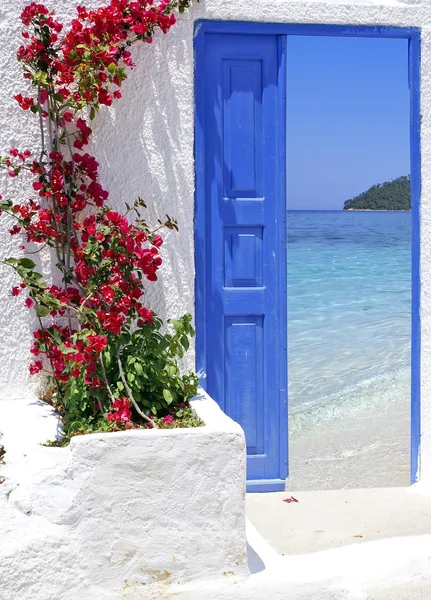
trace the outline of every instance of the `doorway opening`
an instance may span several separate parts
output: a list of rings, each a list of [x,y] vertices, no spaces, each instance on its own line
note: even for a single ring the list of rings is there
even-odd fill
[[[410,111],[409,40],[401,38],[310,36],[290,36],[288,44],[287,77],[288,336],[288,363],[290,467],[289,488],[305,490],[395,486],[410,484],[412,273],[412,221],[410,191]]]
[[[360,446],[351,446],[359,421],[348,422],[352,432],[343,441],[348,419],[343,410],[350,405],[352,415],[369,417],[376,430],[381,429],[381,440],[388,439],[388,414],[397,424],[391,408],[400,406],[402,427],[411,412],[410,435],[404,431],[403,461],[411,444],[411,482],[417,479],[420,431],[419,406],[419,228],[420,171],[419,94],[419,30],[386,27],[351,27],[203,21],[196,24],[195,48],[196,60],[196,216],[195,225],[197,368],[206,371],[205,387],[225,411],[242,425],[246,433],[248,491],[276,491],[295,484],[305,489],[312,475],[314,488],[323,487],[336,460],[354,458]],[[292,180],[288,178],[291,148],[290,101],[295,99],[289,62],[295,50],[306,38],[317,43],[340,41],[381,44],[397,42],[405,57],[408,85],[403,97],[406,108],[404,138],[410,136],[410,169],[405,158],[399,176],[410,176],[411,212],[391,214],[343,211],[320,220],[320,231],[310,228],[299,213],[291,218]],[[392,178],[392,188],[407,185],[404,179],[397,181],[395,170],[378,168],[378,161],[372,158],[376,140],[370,139],[368,171],[358,165],[354,188],[340,190],[342,181],[351,180],[340,160],[328,169],[329,148],[337,135],[347,137],[345,132],[329,128],[320,141],[321,160],[316,159],[311,173],[301,164],[295,170],[304,190],[314,179],[318,190],[307,194],[312,202],[323,198],[324,178],[331,174],[335,189],[347,201]],[[303,109],[302,118],[303,134],[296,132],[296,144],[302,143],[306,157],[308,128],[308,158],[316,150],[309,141],[316,132]],[[317,273],[328,289],[326,305],[303,303],[304,297],[312,295]],[[348,266],[357,265],[358,295],[337,277]],[[338,251],[339,272],[329,274],[328,263],[337,259],[323,246],[329,237]],[[410,380],[411,395],[397,406],[393,396]],[[360,482],[353,468],[350,481],[332,479],[331,488]],[[341,320],[341,302],[351,296],[350,317]],[[380,403],[371,401],[372,386],[379,377],[388,378],[375,394]],[[385,283],[377,271],[377,248],[382,252],[379,264],[388,265]],[[369,455],[365,471],[378,470],[377,452]],[[309,467],[324,462],[328,446],[336,456],[322,469]],[[287,403],[291,404],[289,431],[291,455],[288,461]],[[411,358],[402,385],[398,382],[407,355]],[[356,390],[346,403],[348,386],[362,386],[362,397]],[[377,292],[386,298],[386,305],[366,295]],[[326,81],[321,96],[331,90],[334,82]],[[288,282],[290,295],[296,276],[298,287],[288,302]],[[332,326],[324,330],[330,320],[322,305],[331,310]],[[385,392],[389,409],[381,412]],[[404,346],[395,347],[401,330]],[[295,84],[305,86],[306,73]],[[360,245],[370,256],[358,256]],[[363,243],[367,234],[375,247]],[[356,246],[347,252],[342,242]],[[388,457],[392,450],[388,447],[381,452]],[[363,293],[362,304],[357,303],[359,292]],[[390,322],[394,313],[404,315]],[[309,261],[301,249],[305,243]],[[316,273],[306,276],[314,264]],[[289,348],[286,340],[289,319]],[[305,95],[303,108],[311,98]],[[339,432],[338,447],[333,443]],[[289,393],[287,368],[289,354]],[[321,288],[315,295],[325,296]],[[368,100],[362,89],[361,99]]]

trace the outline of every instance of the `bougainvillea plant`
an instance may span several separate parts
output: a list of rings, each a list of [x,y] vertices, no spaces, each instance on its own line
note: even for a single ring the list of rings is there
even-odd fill
[[[21,14],[24,42],[17,54],[33,93],[16,95],[15,99],[23,111],[31,111],[39,122],[40,152],[12,148],[7,157],[0,157],[0,164],[12,178],[25,174],[31,179],[34,197],[21,203],[0,197],[0,211],[15,219],[9,234],[25,236],[22,251],[36,253],[49,246],[55,254],[57,272],[48,283],[37,270],[35,262],[26,256],[6,260],[21,279],[11,290],[12,296],[25,297],[25,305],[36,313],[39,325],[35,333],[30,374],[44,372],[55,386],[57,401],[64,409],[66,427],[71,432],[84,429],[83,424],[102,421],[116,427],[134,427],[133,423],[146,422],[150,427],[162,422],[170,425],[188,405],[188,400],[197,390],[197,376],[191,373],[182,376],[178,365],[194,333],[190,315],[169,322],[169,331],[144,302],[145,283],[157,281],[157,272],[162,262],[159,251],[163,241],[159,231],[165,228],[177,230],[177,223],[169,216],[152,228],[141,215],[146,203],[139,198],[121,214],[107,206],[108,193],[99,182],[97,160],[86,151],[93,130],[89,125],[102,106],[109,106],[121,96],[120,88],[133,64],[130,48],[137,41],[150,43],[158,29],[166,33],[175,22],[175,12],[183,13],[192,0],[112,0],[108,6],[94,10],[78,7],[77,16],[66,29],[44,5],[32,3]]]

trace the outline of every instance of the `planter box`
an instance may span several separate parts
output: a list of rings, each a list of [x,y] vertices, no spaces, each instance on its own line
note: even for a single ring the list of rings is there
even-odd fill
[[[137,597],[153,597],[151,590],[156,586],[247,575],[245,527],[245,444],[243,430],[222,412],[213,400],[203,393],[191,403],[206,425],[200,428],[163,430],[140,430],[75,437],[68,448],[40,448],[31,468],[18,470],[18,478],[11,477],[0,489],[0,598],[11,600],[101,600],[105,598]],[[144,586],[148,593],[141,596]]]

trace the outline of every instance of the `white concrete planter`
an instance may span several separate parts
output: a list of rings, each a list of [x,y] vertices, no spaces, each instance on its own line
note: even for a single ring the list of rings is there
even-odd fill
[[[0,488],[0,598],[6,600],[91,600],[159,597],[159,590],[168,586],[221,578],[242,578],[248,574],[245,535],[245,444],[243,430],[225,415],[207,395],[201,395],[191,403],[206,425],[200,428],[164,430],[140,430],[75,437],[68,448],[33,447],[21,461],[15,461],[15,472],[5,472],[10,477]]]

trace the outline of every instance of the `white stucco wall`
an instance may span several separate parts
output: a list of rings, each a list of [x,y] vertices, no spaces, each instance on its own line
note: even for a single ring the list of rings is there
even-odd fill
[[[194,408],[206,424],[203,428],[133,431],[77,437],[65,448],[49,448],[38,445],[48,440],[43,435],[55,434],[56,420],[47,408],[31,407],[27,414],[31,415],[33,438],[24,445],[13,439],[12,429],[4,442],[7,448],[6,465],[0,467],[0,474],[7,478],[0,488],[0,600],[117,600],[125,595],[138,598],[148,589],[149,597],[157,597],[160,586],[205,582],[228,577],[240,581],[248,575],[245,530],[245,441],[242,429],[222,413],[214,401],[203,395],[193,401]],[[8,421],[19,420],[22,408],[19,402],[10,402]]]
[[[124,97],[110,110],[102,111],[94,124],[95,152],[100,163],[103,183],[110,192],[110,203],[119,207],[141,194],[160,215],[168,213],[179,220],[180,234],[170,233],[164,250],[165,260],[160,283],[149,287],[148,299],[151,306],[167,317],[194,309],[193,223],[194,205],[193,123],[193,23],[199,18],[301,23],[320,23],[413,26],[422,28],[422,122],[421,287],[422,417],[422,480],[431,484],[431,258],[431,108],[431,0],[381,1],[350,1],[327,0],[323,2],[278,0],[266,3],[256,0],[203,0],[185,15],[167,36],[159,36],[152,46],[141,46],[134,49],[137,66],[123,88]],[[5,150],[14,146],[37,148],[37,132],[35,120],[29,114],[28,125],[23,126],[22,113],[13,99],[13,94],[26,89],[14,54],[19,41],[20,26],[18,16],[24,4],[23,0],[4,0],[0,6],[0,149]],[[0,399],[27,395],[34,384],[29,382],[26,354],[33,325],[21,303],[7,295],[15,280],[12,272],[0,265]],[[63,21],[70,19],[81,0],[47,0],[46,4],[54,9]],[[5,221],[0,219],[0,259],[13,253],[19,241],[9,238]],[[4,180],[0,181],[3,190],[17,183]],[[88,7],[98,6],[102,0],[88,0]]]

